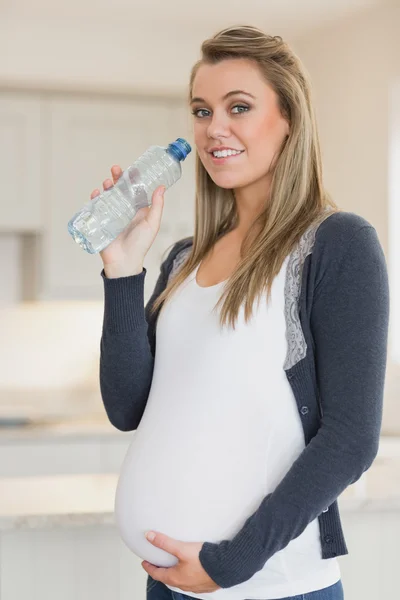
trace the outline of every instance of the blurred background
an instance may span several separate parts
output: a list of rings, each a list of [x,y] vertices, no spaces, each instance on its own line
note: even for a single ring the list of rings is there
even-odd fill
[[[166,145],[180,136],[192,141],[191,118],[186,102],[190,68],[200,55],[200,43],[220,29],[234,24],[253,24],[290,42],[311,75],[323,154],[326,187],[341,208],[362,215],[376,228],[388,262],[391,288],[391,324],[382,436],[379,454],[369,472],[339,498],[350,555],[340,559],[347,600],[383,600],[395,597],[400,529],[400,3],[395,0],[227,0],[195,2],[188,0],[78,0],[63,3],[47,0],[0,0],[0,502],[0,600],[92,600],[145,600],[145,574],[138,559],[121,543],[113,521],[113,503],[118,473],[134,432],[121,433],[107,422],[99,390],[98,369],[103,307],[102,263],[99,256],[87,254],[74,243],[67,230],[68,220],[89,200],[90,192],[108,178],[113,163],[125,168],[152,144]],[[162,227],[146,259],[146,301],[153,289],[164,252],[174,241],[192,234],[194,203],[194,151],[183,164],[183,177],[166,195]]]

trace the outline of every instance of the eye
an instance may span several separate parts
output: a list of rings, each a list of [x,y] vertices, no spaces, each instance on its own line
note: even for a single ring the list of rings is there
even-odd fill
[[[239,114],[243,112],[246,112],[250,110],[250,107],[243,105],[236,105],[231,109],[233,110],[237,108],[237,109],[241,109],[237,112],[233,114]]]
[[[206,113],[210,112],[205,109],[195,109],[192,111],[192,115],[199,118],[204,118],[204,115],[200,115],[199,113]]]

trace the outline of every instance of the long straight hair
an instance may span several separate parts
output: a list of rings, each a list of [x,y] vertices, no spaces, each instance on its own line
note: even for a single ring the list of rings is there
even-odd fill
[[[242,243],[239,263],[227,282],[215,308],[222,306],[220,314],[220,326],[230,324],[234,330],[240,308],[244,303],[244,314],[246,323],[251,318],[254,301],[265,295],[269,301],[273,280],[305,230],[325,212],[339,212],[338,208],[324,188],[322,176],[322,164],[317,124],[311,100],[311,85],[304,67],[299,59],[280,36],[271,36],[252,26],[238,26],[225,29],[203,42],[201,49],[201,58],[192,68],[189,89],[189,102],[192,97],[193,83],[198,70],[203,64],[213,64],[232,59],[247,59],[257,66],[267,82],[276,92],[281,113],[288,120],[290,132],[281,147],[272,170],[270,194],[264,208],[252,225]],[[214,184],[196,152],[196,179],[195,222],[193,244],[186,260],[151,307],[149,312],[154,313],[166,302],[209,252],[220,237],[235,228],[238,218],[233,190],[224,189]]]

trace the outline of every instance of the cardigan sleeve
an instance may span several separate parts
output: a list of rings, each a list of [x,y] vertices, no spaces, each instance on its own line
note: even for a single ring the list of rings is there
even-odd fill
[[[386,367],[389,309],[388,275],[384,255],[374,228],[370,225],[359,228],[346,245],[340,257],[330,261],[326,271],[316,287],[311,312],[311,329],[315,345],[314,349],[317,377],[323,412],[319,429],[273,492],[264,498],[254,513],[249,516],[233,539],[214,543],[204,542],[199,555],[200,563],[212,579],[222,588],[228,588],[250,579],[277,552],[284,548],[304,531],[308,524],[318,517],[326,507],[331,505],[348,486],[358,480],[373,462],[378,448],[382,414],[383,393]]]
[[[103,268],[101,272],[104,285],[104,313],[102,334],[100,344],[100,367],[99,371],[101,395],[108,418],[115,427],[122,431],[131,431],[137,429],[144,413],[152,382],[155,352],[155,318],[150,315],[150,307],[166,286],[171,262],[172,251],[162,264],[155,287],[148,302],[144,306],[144,286],[147,270],[143,268],[142,273],[126,277],[107,279]]]

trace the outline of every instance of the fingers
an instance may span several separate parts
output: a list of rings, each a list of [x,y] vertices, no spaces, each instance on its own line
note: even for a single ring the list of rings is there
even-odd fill
[[[111,169],[112,176],[114,184],[115,184],[117,180],[118,180],[122,173],[122,170],[119,165],[113,165],[113,167]]]
[[[112,181],[110,179],[106,179],[103,183],[103,189],[106,190],[110,188],[114,185]],[[95,189],[91,194],[90,198],[92,199],[100,194],[100,193],[99,189]]]
[[[165,186],[161,186],[156,189],[153,195],[152,202],[149,213],[148,212],[147,220],[154,229],[158,229],[160,225],[163,210],[164,200]]]
[[[108,178],[107,179],[103,181],[103,189],[106,190],[110,188],[117,182],[120,177],[122,173],[122,168],[118,165],[113,165],[111,168],[112,180]],[[90,196],[91,200],[92,199],[99,195],[100,195],[100,193],[99,189],[94,189]]]

